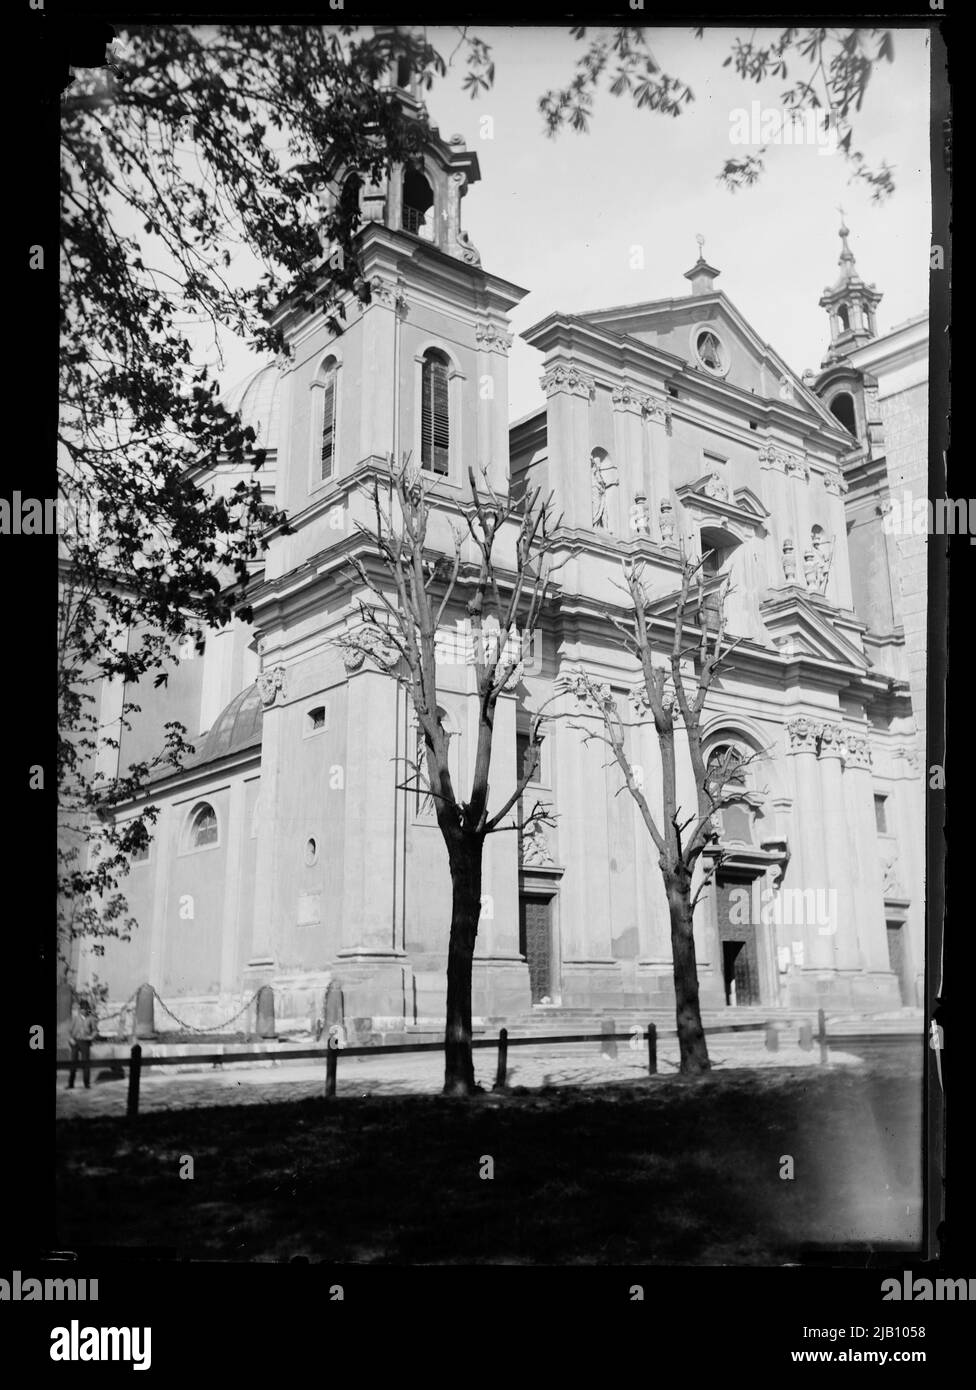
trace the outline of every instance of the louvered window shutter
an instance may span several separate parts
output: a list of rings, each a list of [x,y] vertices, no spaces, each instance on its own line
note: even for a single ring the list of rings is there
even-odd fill
[[[446,363],[429,357],[424,362],[422,376],[421,461],[424,468],[442,475],[448,474],[450,441],[448,372]]]
[[[321,456],[321,478],[324,480],[332,477],[334,468],[336,409],[336,374],[334,369],[329,372],[323,392],[323,414]]]

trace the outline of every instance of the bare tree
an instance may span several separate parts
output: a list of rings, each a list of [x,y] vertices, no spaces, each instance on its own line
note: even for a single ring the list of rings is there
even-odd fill
[[[468,473],[472,501],[461,509],[464,527],[452,523],[453,555],[427,542],[432,507],[428,481],[406,456],[399,467],[391,457],[387,487],[375,476],[368,488],[374,517],[371,527],[358,526],[380,559],[379,574],[371,574],[363,556],[350,559],[372,602],[359,601],[360,625],[337,640],[339,646],[363,653],[405,685],[423,738],[427,771],[407,757],[405,787],[416,790],[426,785],[448,853],[452,888],[452,912],[448,948],[444,1094],[465,1095],[475,1091],[472,1049],[472,964],[481,908],[483,850],[488,834],[518,828],[506,820],[518,806],[537,767],[543,738],[544,706],[532,717],[528,747],[514,789],[493,814],[488,809],[496,705],[504,690],[513,689],[520,675],[521,632],[532,632],[541,617],[553,571],[551,498],[542,502],[538,488],[523,501],[498,496],[483,471],[480,489],[472,469]],[[438,641],[444,619],[464,603],[479,719],[467,798],[455,785],[449,758],[449,740],[438,701]],[[522,824],[552,823],[548,807],[537,801]],[[512,556],[508,563],[496,555],[496,547]]]
[[[693,922],[695,908],[723,858],[713,820],[718,810],[745,797],[732,780],[749,760],[733,749],[706,764],[702,738],[702,712],[716,674],[737,642],[725,640],[725,602],[728,580],[707,585],[702,567],[708,556],[683,561],[680,592],[671,599],[676,602],[668,662],[655,663],[655,619],[670,605],[650,599],[643,580],[644,562],[623,562],[624,581],[632,610],[624,619],[609,615],[629,652],[639,661],[642,680],[632,697],[636,716],[631,720],[623,714],[610,687],[580,672],[570,683],[586,714],[580,728],[586,741],[597,740],[610,749],[656,848],[669,907],[680,1071],[695,1075],[711,1069],[701,1017]],[[649,802],[641,775],[627,747],[627,727],[640,727],[653,720],[661,755],[660,818]],[[683,726],[697,791],[694,811],[679,804],[677,782],[676,725]],[[693,883],[696,867],[706,848],[713,852],[696,888]],[[696,674],[687,688],[681,666],[693,656]],[[686,646],[686,628],[697,624],[697,633]]]

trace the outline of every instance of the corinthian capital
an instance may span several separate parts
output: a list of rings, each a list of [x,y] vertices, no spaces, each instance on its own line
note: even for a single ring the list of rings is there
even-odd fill
[[[802,458],[797,454],[773,445],[766,445],[759,449],[758,457],[761,467],[784,472],[788,475],[793,475],[808,479],[808,469]]]
[[[806,752],[817,753],[817,741],[822,725],[804,716],[786,722],[785,726],[788,739],[788,749],[790,753]]]
[[[848,734],[847,739],[846,765],[851,768],[866,769],[871,768],[872,758],[869,740],[864,734]]]
[[[842,725],[826,723],[821,727],[819,746],[819,757],[843,757],[846,750],[846,733]]]
[[[594,378],[570,363],[570,365],[558,365],[549,369],[540,380],[540,384],[548,397],[561,392],[588,398],[595,392]]]
[[[614,410],[629,411],[636,413],[643,413],[648,409],[650,402],[648,397],[628,383],[624,383],[614,388],[610,396]]]
[[[509,352],[513,341],[512,336],[504,332],[493,324],[486,322],[478,322],[475,327],[475,335],[479,347],[486,351],[494,351],[507,356]]]

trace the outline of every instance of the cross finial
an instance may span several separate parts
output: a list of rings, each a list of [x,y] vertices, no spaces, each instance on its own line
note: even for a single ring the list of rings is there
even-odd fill
[[[696,239],[699,249],[699,259],[703,259],[704,236],[700,233],[696,235]]]

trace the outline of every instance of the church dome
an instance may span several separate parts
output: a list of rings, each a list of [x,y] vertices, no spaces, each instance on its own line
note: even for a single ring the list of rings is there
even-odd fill
[[[194,768],[244,750],[259,747],[262,740],[263,706],[256,681],[234,697],[217,718],[210,729],[197,741],[195,753],[184,764],[185,769]]]
[[[227,391],[222,400],[227,409],[239,411],[243,425],[254,428],[257,446],[269,449],[276,449],[278,442],[280,395],[282,374],[275,365],[269,364],[259,368]]]

